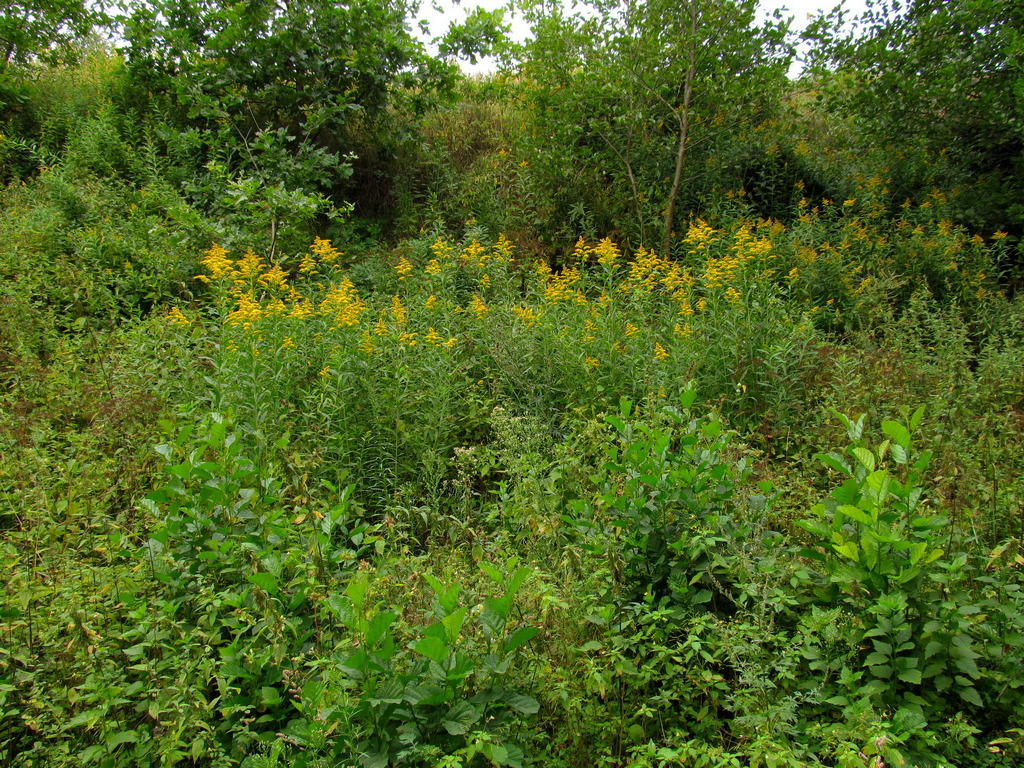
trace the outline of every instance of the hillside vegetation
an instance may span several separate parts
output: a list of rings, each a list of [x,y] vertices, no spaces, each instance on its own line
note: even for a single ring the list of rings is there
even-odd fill
[[[526,44],[508,42],[502,14],[475,11],[426,54],[405,3],[194,4],[141,0],[111,17],[75,0],[17,0],[0,19],[0,537],[0,763],[39,767],[740,766],[1019,766],[1024,760],[1024,353],[1022,159],[1020,41],[1024,20],[1015,3],[915,0],[904,14],[874,3],[856,35],[831,16],[810,25],[806,74],[787,79],[796,41],[781,18],[760,23],[752,3],[727,0],[594,4],[583,14],[546,3],[520,8],[533,30]],[[495,54],[498,73],[466,80],[453,61]]]

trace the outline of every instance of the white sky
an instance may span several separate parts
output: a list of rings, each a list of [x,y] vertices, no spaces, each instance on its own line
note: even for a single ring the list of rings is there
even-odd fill
[[[446,31],[450,23],[464,21],[471,10],[479,6],[491,11],[507,5],[509,0],[423,0],[420,10],[419,17],[429,22],[431,36],[440,36]],[[760,0],[759,5],[766,14],[780,8],[784,14],[793,17],[792,30],[798,33],[805,27],[809,19],[821,11],[831,10],[841,0]],[[529,33],[528,25],[520,18],[513,18],[512,23],[512,36],[519,41],[525,39]],[[864,0],[846,0],[843,4],[845,9],[852,15],[858,14],[864,10]],[[474,67],[462,61],[463,70],[470,72],[487,72],[493,70],[493,63],[482,62]],[[510,18],[506,12],[506,22]]]

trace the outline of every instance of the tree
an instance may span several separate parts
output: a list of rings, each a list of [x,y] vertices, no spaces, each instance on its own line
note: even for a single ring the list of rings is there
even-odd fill
[[[0,45],[3,55],[0,73],[12,63],[25,63],[35,58],[57,58],[70,52],[75,41],[87,35],[102,18],[101,13],[83,0],[7,0],[0,8]]]
[[[420,112],[433,104],[437,94],[451,88],[457,69],[429,56],[407,27],[410,7],[406,0],[354,0],[344,3],[322,0],[232,2],[228,0],[138,0],[130,17],[123,20],[128,43],[127,56],[133,84],[145,93],[165,94],[173,100],[185,128],[198,133],[210,159],[234,175],[331,193],[351,172],[350,157],[356,152],[380,153],[412,132],[401,122],[403,114]]]
[[[969,180],[985,179],[989,208],[1005,203],[1000,222],[987,213],[988,227],[1011,225],[1020,233],[1024,223],[1024,105],[1024,5],[1017,0],[914,0],[901,4],[892,0],[868,0],[868,11],[851,27],[835,16],[822,18],[810,28],[808,36],[817,43],[818,75],[832,71],[831,105],[853,118],[875,143],[916,143],[949,158]],[[986,226],[979,217],[973,223]]]
[[[740,127],[758,123],[777,107],[792,52],[786,43],[787,26],[777,20],[757,24],[755,0],[596,0],[587,14],[564,16],[559,9],[534,12],[534,42],[528,46],[521,70],[535,86],[535,102],[545,138],[559,136],[559,150],[583,165],[616,169],[628,185],[639,241],[646,242],[650,225],[660,230],[660,250],[668,255],[685,180],[703,172],[693,155],[698,149],[704,162],[717,142]]]

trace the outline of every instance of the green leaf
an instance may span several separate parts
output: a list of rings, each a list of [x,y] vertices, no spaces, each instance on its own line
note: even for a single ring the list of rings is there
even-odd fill
[[[366,637],[366,643],[371,647],[377,644],[379,640],[383,637],[397,617],[396,613],[390,612],[385,612],[374,615],[368,623]]]
[[[278,581],[272,574],[264,572],[248,575],[247,580],[251,583],[268,593],[272,595],[276,594],[278,585]]]
[[[917,430],[925,413],[926,406],[922,405],[916,409],[909,422],[909,426],[911,430]]]
[[[529,715],[536,714],[539,710],[539,703],[532,697],[526,695],[509,693],[502,697],[502,701],[512,709],[523,714]]]
[[[463,607],[451,613],[442,619],[442,623],[446,630],[449,645],[453,645],[458,641],[468,608],[464,606]]]
[[[846,504],[838,506],[838,511],[848,517],[858,522],[868,526],[872,525],[874,521],[870,515],[856,506]]]
[[[842,422],[846,429],[848,437],[852,442],[857,442],[861,439],[863,432],[865,418],[865,414],[860,415],[855,422],[846,416],[837,411],[833,410],[833,414]]]
[[[860,446],[855,446],[850,449],[852,454],[870,473],[875,470],[876,463],[875,456],[867,449]]]
[[[883,431],[900,447],[905,451],[909,451],[911,438],[910,432],[907,428],[895,421],[883,421],[881,426]]]
[[[814,455],[814,458],[826,466],[847,476],[851,475],[851,470],[845,461],[836,453],[831,453],[825,454],[819,453]]]
[[[536,627],[522,627],[512,634],[506,641],[504,645],[503,651],[506,655],[511,653],[526,643],[538,634],[540,630]]]
[[[443,664],[448,655],[448,647],[442,641],[435,637],[427,637],[418,641],[414,646],[414,650],[439,664]]]
[[[982,707],[983,703],[981,698],[976,689],[972,684],[967,686],[962,686],[958,688],[958,694],[963,700],[978,707]]]
[[[466,701],[459,701],[444,716],[442,723],[447,732],[452,735],[462,735],[467,733],[473,725],[477,723],[483,714],[483,710]]]
[[[905,669],[898,673],[898,679],[907,683],[916,685],[921,683],[922,679],[922,673],[917,669]]]

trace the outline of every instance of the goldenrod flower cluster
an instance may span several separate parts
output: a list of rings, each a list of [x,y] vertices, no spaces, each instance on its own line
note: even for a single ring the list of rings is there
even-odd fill
[[[319,306],[320,314],[329,317],[333,317],[334,325],[338,327],[354,326],[358,324],[361,314],[365,311],[366,306],[359,296],[351,280],[346,277],[338,283],[331,286]],[[306,307],[304,303],[300,302],[299,306]]]

